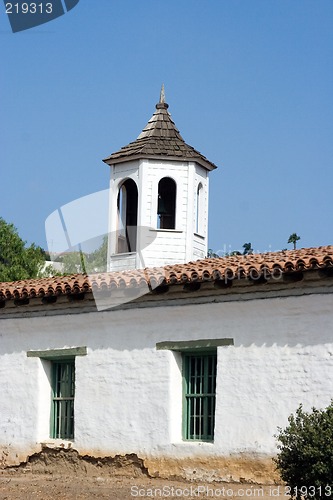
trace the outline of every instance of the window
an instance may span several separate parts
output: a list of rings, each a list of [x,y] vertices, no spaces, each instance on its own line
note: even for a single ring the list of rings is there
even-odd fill
[[[52,361],[52,397],[51,420],[51,438],[74,439],[74,404],[75,382],[75,364],[74,360],[58,361]]]
[[[180,384],[173,394],[175,394],[173,408],[176,407],[175,420],[179,430],[176,439],[179,440],[181,433],[184,440],[201,441],[214,441],[214,435],[216,398],[217,358],[217,350],[221,348],[228,348],[234,345],[234,338],[216,338],[214,339],[178,340],[169,340],[156,343],[156,350],[168,350],[177,353],[175,357],[177,372],[175,380]],[[180,418],[182,412],[182,423]]]
[[[216,385],[216,378],[217,356],[216,351],[212,352],[200,353],[183,353],[183,439],[190,440],[213,441],[214,437],[215,411]]]
[[[87,356],[87,346],[79,346],[67,348],[40,350],[31,350],[27,351],[27,358],[39,358],[42,365],[45,376],[45,391],[43,395],[43,400],[45,404],[45,409],[51,409],[50,413],[47,417],[47,420],[42,419],[43,435],[48,435],[52,438],[69,439],[74,439],[74,407],[75,385],[75,361],[77,356]],[[43,414],[47,415],[46,410]]]
[[[174,180],[168,177],[165,177],[159,181],[158,187],[157,226],[158,229],[175,229],[176,215],[176,184]]]
[[[117,202],[118,216],[118,229],[117,246],[116,253],[127,253],[136,251],[137,222],[138,200],[138,191],[135,182],[131,179],[127,179],[121,186],[119,190]]]
[[[197,233],[201,233],[202,231],[202,216],[203,206],[202,208],[203,200],[203,187],[201,183],[200,182],[197,189],[196,200],[196,225],[195,232]]]

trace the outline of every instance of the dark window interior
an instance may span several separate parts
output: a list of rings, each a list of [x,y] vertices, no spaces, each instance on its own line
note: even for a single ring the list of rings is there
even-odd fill
[[[167,177],[160,180],[158,187],[158,208],[157,212],[158,216],[157,224],[158,228],[163,229],[175,229],[176,203],[176,184],[174,180]]]
[[[136,183],[131,179],[127,179],[120,187],[118,195],[117,203],[119,218],[119,222],[117,246],[117,253],[136,252],[137,221],[138,203],[138,193]]]

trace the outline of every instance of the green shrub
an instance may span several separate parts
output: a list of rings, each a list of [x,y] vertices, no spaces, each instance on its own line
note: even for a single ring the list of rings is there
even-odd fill
[[[279,428],[276,437],[279,443],[278,447],[279,451],[278,456],[274,460],[281,477],[290,490],[290,495],[299,498],[326,499],[333,498],[333,399],[330,404],[324,411],[313,408],[311,412],[304,412],[301,404],[294,414],[288,418],[289,425],[283,430]]]

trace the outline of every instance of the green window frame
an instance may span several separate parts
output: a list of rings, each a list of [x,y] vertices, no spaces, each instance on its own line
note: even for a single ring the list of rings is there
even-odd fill
[[[183,440],[206,441],[214,441],[216,394],[217,351],[215,350],[206,352],[187,352],[182,354],[183,362]]]
[[[51,413],[51,438],[70,439],[74,439],[74,408],[75,386],[75,359],[57,360],[53,360],[51,368],[52,368],[52,390]]]

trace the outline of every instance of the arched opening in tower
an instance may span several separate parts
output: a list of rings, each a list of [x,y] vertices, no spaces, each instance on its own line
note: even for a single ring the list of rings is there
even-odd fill
[[[117,201],[118,217],[117,253],[136,252],[137,228],[138,200],[138,190],[135,182],[131,179],[128,179],[123,182],[119,189]]]
[[[157,229],[175,229],[176,215],[176,184],[174,180],[168,177],[160,179],[158,186],[158,198],[157,221]]]

